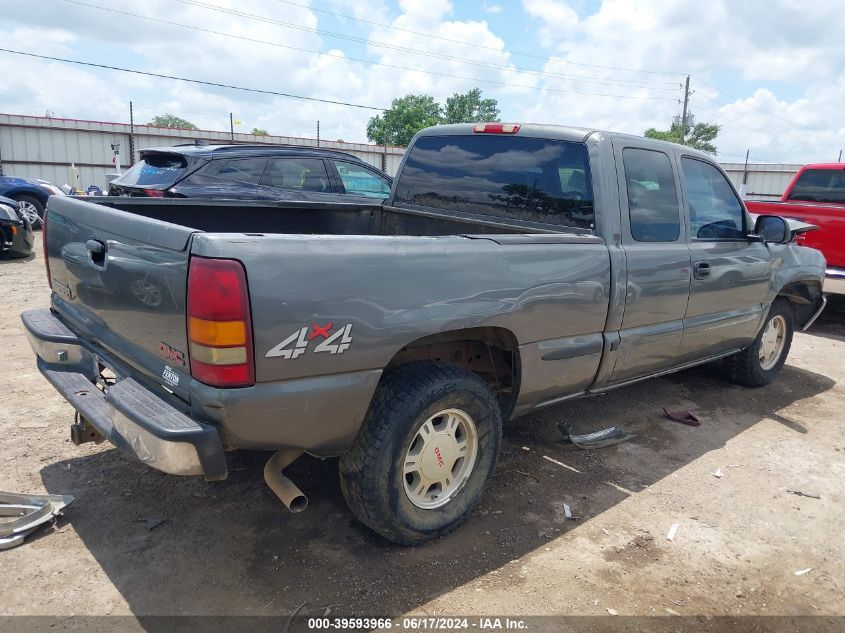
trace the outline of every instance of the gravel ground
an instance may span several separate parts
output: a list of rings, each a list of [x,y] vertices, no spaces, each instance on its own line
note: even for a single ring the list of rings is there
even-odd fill
[[[418,615],[725,615],[845,615],[845,561],[840,530],[845,518],[845,435],[841,418],[845,405],[845,310],[834,305],[809,333],[798,334],[782,376],[766,389],[748,390],[725,382],[715,368],[699,368],[626,388],[604,396],[570,402],[509,423],[496,477],[476,513],[465,526],[442,540],[412,549],[386,543],[356,523],[342,502],[334,460],[300,459],[289,471],[312,501],[307,513],[289,515],[262,482],[263,454],[235,454],[229,480],[218,483],[162,475],[104,445],[76,447],[68,441],[72,410],[38,373],[17,314],[24,309],[49,304],[41,253],[31,260],[0,262],[0,338],[5,359],[0,374],[5,404],[0,414],[0,488],[11,491],[76,495],[64,518],[16,549],[0,552],[0,615],[254,615],[299,614]],[[581,433],[616,424],[638,434],[632,442],[596,451],[581,451],[563,443],[555,425],[566,419]],[[663,407],[695,410],[703,422],[695,429],[662,418]],[[563,503],[569,504],[577,521],[563,518]],[[666,539],[671,524],[679,524],[675,539]],[[791,489],[820,497],[796,496]]]

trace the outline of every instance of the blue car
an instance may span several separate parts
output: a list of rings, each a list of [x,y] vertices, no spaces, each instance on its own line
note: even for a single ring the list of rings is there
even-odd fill
[[[18,212],[35,228],[41,228],[42,220],[48,198],[52,195],[65,195],[63,191],[46,181],[34,179],[21,178],[0,175],[0,195],[18,202]]]

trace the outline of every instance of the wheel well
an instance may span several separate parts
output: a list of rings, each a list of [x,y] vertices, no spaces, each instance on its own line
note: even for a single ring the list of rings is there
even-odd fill
[[[41,193],[26,189],[21,190],[15,190],[3,195],[13,199],[17,199],[22,196],[26,196],[37,199],[41,204],[46,206],[47,196]]]
[[[782,298],[788,300],[792,306],[795,317],[795,322],[798,327],[803,326],[812,316],[818,306],[818,300],[822,293],[822,289],[820,284],[816,282],[806,281],[798,281],[785,285],[778,294],[778,298]]]
[[[496,395],[502,411],[502,419],[506,421],[514,407],[519,390],[520,376],[520,368],[518,342],[512,332],[504,328],[492,327],[481,327],[449,331],[430,335],[416,340],[400,349],[389,362],[386,369],[394,368],[404,363],[421,360],[430,360],[446,363],[474,373],[484,379]]]

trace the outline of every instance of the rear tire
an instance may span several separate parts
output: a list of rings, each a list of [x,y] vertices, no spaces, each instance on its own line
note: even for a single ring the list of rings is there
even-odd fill
[[[794,330],[794,311],[788,300],[779,297],[772,305],[763,326],[752,344],[741,352],[725,359],[725,363],[730,379],[739,384],[749,387],[761,387],[770,383],[779,373],[784,365],[791,347]]]
[[[446,534],[466,520],[475,507],[494,471],[501,441],[501,412],[495,396],[479,376],[452,366],[428,361],[418,361],[404,364],[385,373],[375,394],[361,429],[351,449],[340,458],[341,489],[352,512],[360,521],[388,540],[405,545],[417,544]]]
[[[20,210],[24,216],[30,223],[33,230],[42,228],[45,206],[36,198],[29,195],[21,194],[13,198],[20,203]]]

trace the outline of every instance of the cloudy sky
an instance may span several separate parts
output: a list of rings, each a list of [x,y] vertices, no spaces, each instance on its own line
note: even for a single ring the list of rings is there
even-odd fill
[[[722,124],[717,143],[722,161],[741,161],[749,148],[753,160],[769,162],[834,161],[845,144],[845,21],[842,0],[707,0],[485,0],[37,0],[4,4],[4,48],[146,71],[375,107],[388,107],[392,99],[412,92],[430,94],[441,100],[477,86],[499,101],[503,120],[579,125],[639,134],[649,127],[666,128],[678,112],[685,76],[692,76],[691,110],[698,120]],[[158,113],[173,112],[206,129],[227,130],[229,111],[242,122],[239,132],[258,127],[282,135],[314,136],[320,119],[322,137],[363,143],[371,110],[204,86],[0,53],[0,112],[128,122],[128,101],[133,100],[137,121],[145,122]]]

